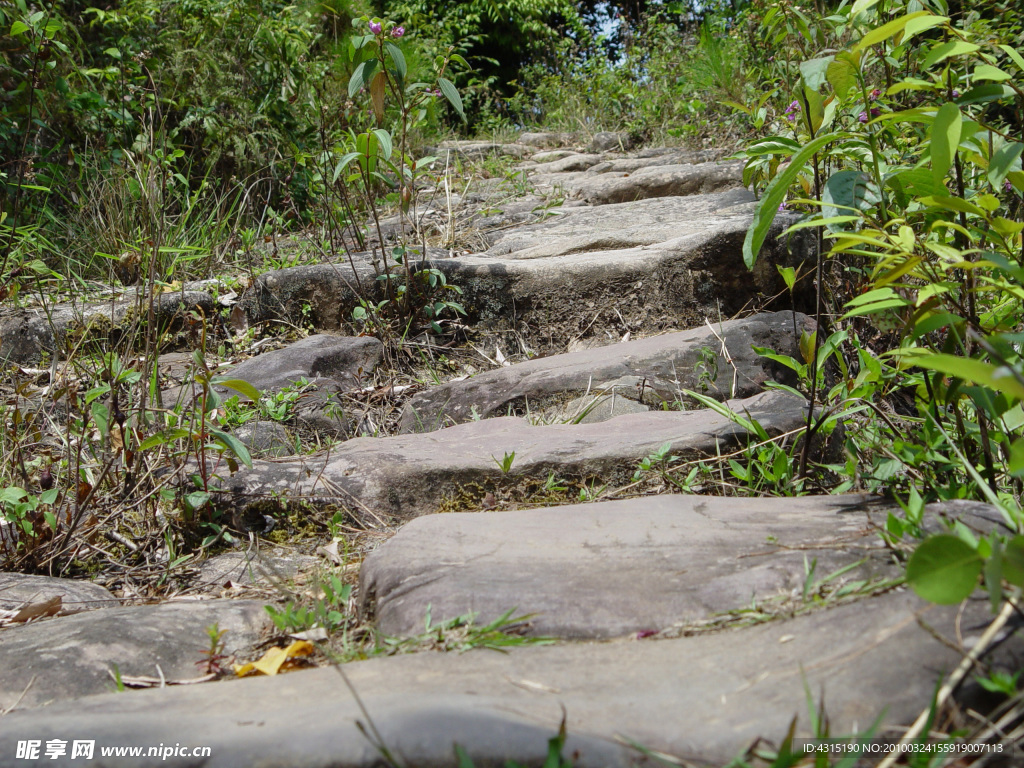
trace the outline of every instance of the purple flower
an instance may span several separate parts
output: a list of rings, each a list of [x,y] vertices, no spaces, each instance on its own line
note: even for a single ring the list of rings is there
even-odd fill
[[[870,110],[870,116],[873,118],[878,117],[880,114],[880,109],[872,107]]]
[[[397,26],[392,29],[390,34],[394,38],[399,38],[403,36],[405,32],[405,28],[401,26]]]
[[[432,95],[436,97],[440,97],[443,93],[439,89],[435,89],[431,91]]]
[[[779,205],[778,210],[778,212],[785,212],[787,209],[788,211],[787,206],[785,201],[784,201]]]
[[[863,124],[868,122],[869,118],[867,112],[861,112],[858,117],[858,121]]]
[[[871,101],[876,101],[881,94],[881,90],[877,88],[871,91],[870,98]]]
[[[382,33],[382,26],[379,22],[369,21],[369,28],[373,34],[378,35]]]
[[[958,90],[954,89],[951,94],[953,98],[959,98],[961,94]]]
[[[799,103],[796,99],[788,105],[786,112],[788,114],[795,113],[799,112],[801,108]]]
[[[1005,192],[1012,193],[1014,189],[1013,184],[1007,180],[1003,185]]]

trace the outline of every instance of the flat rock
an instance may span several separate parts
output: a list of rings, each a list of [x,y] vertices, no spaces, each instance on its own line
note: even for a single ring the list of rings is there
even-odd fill
[[[0,362],[34,365],[40,362],[45,354],[63,356],[69,343],[83,336],[105,344],[115,340],[128,333],[141,322],[137,300],[133,298],[98,304],[53,307],[48,314],[41,309],[25,309],[7,313],[0,322]],[[215,312],[215,302],[209,294],[201,291],[185,291],[160,294],[155,300],[154,306],[157,322],[163,328],[173,328],[182,322],[188,314],[200,310],[208,318]]]
[[[212,600],[166,603],[161,605],[109,608],[7,628],[0,633],[0,667],[6,671],[0,680],[0,712],[20,699],[18,709],[38,707],[54,701],[72,699],[113,690],[114,681],[110,674],[116,666],[122,676],[164,677],[167,681],[195,679],[203,674],[196,662],[203,658],[202,651],[209,646],[206,628],[216,623],[224,634],[224,654],[247,651],[260,640],[261,632],[271,624],[261,601]]]
[[[563,149],[556,149],[535,153],[530,159],[537,164],[543,164],[579,154],[571,150]]]
[[[621,151],[626,151],[632,148],[634,142],[631,136],[628,132],[598,132],[593,137],[589,145],[590,150],[594,152]]]
[[[380,438],[355,438],[333,448],[329,454],[319,454],[292,461],[255,461],[251,470],[242,470],[220,481],[220,501],[241,509],[277,508],[283,497],[300,497],[311,503],[343,505],[365,520],[403,520],[435,511],[444,499],[475,491],[482,497],[484,485],[534,478],[543,481],[553,471],[563,478],[598,479],[604,483],[626,482],[640,460],[668,443],[673,454],[685,457],[709,456],[747,442],[747,432],[731,420],[708,409],[682,412],[653,412],[623,415],[597,424],[531,426],[523,419],[506,417],[468,423],[435,432]],[[728,403],[732,409],[758,421],[772,435],[798,430],[806,415],[806,401],[783,392],[773,391]],[[498,461],[513,451],[516,455],[508,472],[503,472]]]
[[[580,179],[568,186],[576,196],[593,205],[627,202],[651,198],[715,193],[727,189],[742,188],[742,161],[701,163],[694,165],[656,165],[641,168],[623,177],[609,170],[597,175]]]
[[[816,560],[817,581],[843,567],[865,561],[826,588],[832,592],[851,580],[889,580],[903,575],[865,510],[870,497],[738,498],[668,495],[595,504],[498,512],[429,515],[412,521],[365,559],[360,576],[361,614],[387,636],[409,636],[421,631],[428,612],[435,623],[475,612],[478,624],[490,623],[508,611],[531,616],[526,631],[534,635],[567,638],[609,638],[685,625],[757,604],[767,611],[790,611],[807,578],[807,561]]]
[[[532,360],[488,371],[464,380],[432,387],[414,396],[405,406],[401,424],[402,432],[425,431],[478,418],[539,411],[585,394],[615,393],[657,407],[683,400],[682,389],[701,391],[716,398],[747,397],[759,392],[767,380],[791,382],[788,370],[756,354],[754,347],[767,347],[781,354],[799,358],[799,334],[813,330],[813,320],[800,313],[776,312],[690,330]]]
[[[587,171],[592,174],[601,173],[631,173],[644,168],[659,166],[684,165],[690,165],[711,162],[719,159],[721,153],[715,150],[680,150],[666,149],[663,153],[655,155],[639,155],[634,157],[618,158],[607,160],[592,166]]]
[[[199,568],[199,575],[194,586],[201,587],[222,587],[229,582],[240,585],[266,585],[287,584],[302,572],[313,569],[320,561],[317,557],[283,550],[272,550],[264,552],[227,552],[210,558],[202,563]]]
[[[560,173],[578,171],[585,171],[601,162],[604,158],[599,154],[571,154],[562,158],[544,164],[543,169],[544,173]]]
[[[57,597],[61,598],[63,612],[74,612],[120,606],[120,601],[104,587],[90,582],[65,578],[0,572],[0,610],[15,610],[26,604],[42,603]]]
[[[544,148],[565,146],[571,144],[574,140],[574,134],[565,132],[525,132],[520,135],[517,143],[532,147],[539,147]]]
[[[302,378],[313,384],[334,383],[348,390],[361,386],[382,358],[384,345],[374,337],[354,337],[317,334],[293,343],[283,348],[262,354],[236,365],[227,372],[230,377],[244,380],[263,392],[273,392],[292,385]]]
[[[646,336],[666,329],[702,325],[706,318],[730,317],[764,296],[780,296],[774,308],[788,307],[791,300],[776,266],[795,266],[810,259],[810,239],[802,234],[780,240],[780,233],[797,219],[791,215],[778,217],[752,271],[743,266],[742,245],[752,220],[753,196],[744,189],[736,189],[716,194],[654,199],[589,208],[569,208],[546,221],[509,230],[484,253],[452,258],[430,258],[427,264],[444,272],[449,284],[460,286],[468,324],[515,333],[536,352],[563,351],[570,342],[609,330]],[[251,323],[308,318],[320,329],[335,329],[343,326],[357,302],[350,266],[342,262],[291,268],[262,274],[239,302]],[[811,304],[803,288],[796,295],[797,309]],[[374,284],[367,271],[363,283]]]
[[[538,416],[531,415],[531,420],[535,423],[578,423],[582,424],[599,423],[624,414],[648,412],[652,408],[642,403],[614,391],[610,394],[583,396],[572,399],[562,405],[547,408]]]
[[[696,764],[724,765],[762,739],[778,746],[795,717],[797,737],[812,737],[805,690],[824,704],[832,734],[856,733],[883,715],[878,736],[891,741],[928,706],[940,676],[955,668],[963,656],[955,647],[959,635],[970,646],[991,618],[985,601],[973,601],[958,622],[959,607],[926,606],[909,592],[896,592],[873,599],[745,629],[674,639],[513,648],[506,654],[481,649],[462,654],[423,653],[346,664],[346,682],[331,667],[203,687],[190,686],[101,696],[7,716],[0,732],[0,755],[14,755],[19,739],[96,740],[96,768],[157,765],[156,759],[101,758],[99,746],[185,743],[211,747],[210,757],[176,757],[175,768],[248,768],[256,764],[286,768],[331,768],[381,765],[380,753],[355,723],[367,728],[367,713],[385,745],[407,764],[430,768],[455,765],[453,743],[463,746],[476,765],[540,764],[565,710],[570,741],[564,753],[580,768],[640,765],[639,754],[623,745],[631,741]],[[955,693],[957,701],[969,705],[978,687],[970,680]],[[951,640],[951,648],[919,625],[916,612],[930,628]],[[38,760],[19,760],[19,766],[50,765],[42,753]],[[358,692],[366,712],[358,707],[345,682]],[[1003,645],[1021,653],[1020,639]]]
[[[508,156],[519,159],[526,157],[534,151],[533,147],[518,143],[502,143],[468,140],[459,140],[444,143],[440,146],[435,148],[426,148],[425,154],[438,156],[442,164],[457,156],[464,159],[477,160],[493,155]]]
[[[294,440],[284,425],[278,422],[268,421],[257,421],[248,423],[236,429],[234,434],[245,445],[252,455],[272,457],[279,457],[290,456],[296,453]]]

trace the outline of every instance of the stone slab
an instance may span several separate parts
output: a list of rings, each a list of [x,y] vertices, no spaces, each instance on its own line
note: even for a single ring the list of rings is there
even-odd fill
[[[19,739],[89,739],[97,742],[96,768],[168,765],[156,759],[99,758],[99,746],[189,743],[211,747],[211,756],[177,758],[175,768],[355,768],[381,765],[380,754],[355,725],[370,719],[386,745],[407,764],[429,768],[454,765],[453,744],[464,745],[475,765],[500,766],[509,760],[538,765],[565,712],[571,739],[566,752],[579,768],[641,765],[636,753],[623,746],[625,739],[696,764],[724,765],[763,738],[776,746],[796,717],[796,736],[811,736],[805,687],[817,702],[822,698],[834,735],[867,728],[884,709],[880,737],[891,741],[929,705],[938,677],[957,666],[962,656],[918,625],[918,617],[956,644],[959,607],[926,606],[908,592],[897,592],[874,599],[746,629],[685,638],[518,648],[504,654],[480,649],[463,654],[426,653],[351,663],[344,667],[345,680],[332,668],[219,684],[107,695],[6,716],[0,729],[0,756],[14,755]],[[991,618],[985,600],[973,602],[959,619],[960,635],[969,646]],[[978,686],[970,682],[955,695],[967,702]],[[51,765],[43,756],[17,765]],[[1021,654],[1020,638],[1002,646]],[[359,693],[365,713],[355,702],[348,686]]]
[[[742,188],[742,162],[712,162],[693,165],[657,165],[641,168],[625,176],[619,176],[610,169],[596,176],[583,178],[568,187],[579,197],[593,205],[628,202],[643,199],[713,193],[728,189]]]
[[[251,650],[271,623],[261,601],[211,600],[165,603],[160,605],[107,608],[10,627],[0,633],[0,712],[17,704],[18,709],[35,708],[54,701],[72,699],[113,690],[115,685],[110,673],[116,665],[122,676],[160,677],[161,671],[166,680],[192,680],[203,674],[196,662],[203,658],[202,651],[210,646],[206,628],[216,623],[224,634],[224,654]],[[0,750],[0,765],[9,754]],[[5,731],[6,722],[0,721],[0,732]]]
[[[776,266],[798,265],[810,259],[809,238],[778,239],[795,217],[779,216],[752,272],[743,265],[742,245],[752,217],[751,194],[741,189],[710,195],[656,199],[592,208],[571,208],[547,221],[510,230],[485,253],[453,258],[431,258],[428,265],[444,272],[449,284],[460,286],[468,324],[515,335],[537,352],[562,351],[572,340],[592,336],[607,329],[636,336],[703,324],[706,318],[730,317],[767,296],[779,297],[770,309],[789,307],[791,300]],[[239,302],[251,323],[308,318],[318,329],[342,328],[358,301],[350,268],[345,262],[291,268],[262,274]],[[811,305],[806,291],[797,291],[796,309]],[[374,284],[368,266],[358,266],[365,284]]]
[[[40,309],[25,309],[6,314],[0,322],[0,361],[28,365],[38,364],[45,354],[63,356],[69,334],[80,333],[105,346],[130,331],[130,327],[139,322],[138,304],[136,300],[119,299],[110,303],[76,306],[55,306],[47,313]],[[209,318],[215,311],[214,299],[207,293],[200,291],[185,291],[162,294],[155,299],[154,308],[157,321],[162,327],[175,327],[191,312],[198,310]]]
[[[435,623],[476,612],[478,624],[490,623],[508,611],[531,616],[526,631],[532,635],[565,638],[611,638],[639,632],[657,632],[757,604],[789,609],[789,599],[803,589],[809,561],[816,560],[816,582],[846,566],[866,561],[826,587],[831,592],[849,581],[895,579],[902,574],[865,510],[871,497],[735,498],[672,495],[565,507],[494,512],[429,515],[412,521],[365,559],[360,576],[361,614],[387,636],[407,636],[421,632],[428,612]]]
[[[55,597],[61,597],[63,612],[76,612],[101,608],[120,607],[120,601],[104,587],[91,582],[72,579],[14,573],[0,572],[0,610],[15,610],[27,603],[38,603],[45,602]]]
[[[801,313],[777,312],[591,349],[540,358],[488,371],[463,380],[435,386],[415,395],[405,406],[401,423],[402,432],[425,431],[478,418],[539,411],[578,396],[612,392],[657,407],[683,400],[682,389],[694,390],[719,399],[750,396],[760,391],[766,381],[775,380],[795,384],[788,369],[758,356],[753,347],[764,347],[799,359],[799,334],[813,330],[813,321]]]
[[[406,520],[437,510],[442,501],[490,483],[514,483],[525,478],[546,479],[552,472],[563,478],[591,479],[612,484],[629,481],[639,461],[667,444],[674,455],[692,458],[712,455],[747,442],[749,434],[731,420],[708,409],[682,412],[653,412],[622,415],[597,424],[530,426],[523,418],[503,417],[462,424],[435,432],[380,438],[354,438],[324,453],[295,460],[254,461],[252,469],[244,469],[219,481],[218,504],[232,507],[236,517],[243,510],[276,509],[284,498],[302,499],[311,503],[342,505],[366,521]],[[773,391],[728,403],[733,410],[759,422],[772,435],[799,430],[806,416],[806,400],[783,392]],[[498,465],[506,454],[516,453],[508,473]]]

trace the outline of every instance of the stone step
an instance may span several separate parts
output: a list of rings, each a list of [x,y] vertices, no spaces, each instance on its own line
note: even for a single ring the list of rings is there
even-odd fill
[[[637,633],[680,632],[725,613],[747,611],[751,621],[807,608],[824,595],[842,600],[842,588],[852,582],[885,583],[903,574],[877,532],[893,505],[874,503],[871,497],[735,498],[675,495],[543,509],[424,516],[409,523],[365,559],[360,576],[361,613],[385,635],[404,636],[421,632],[427,613],[435,623],[476,612],[478,624],[487,624],[509,611],[530,616],[525,631],[532,635],[566,638],[611,638]],[[855,567],[829,582],[824,579],[847,566]]]
[[[0,727],[0,756],[14,756],[20,740],[94,740],[96,768],[119,768],[156,765],[160,758],[100,757],[101,746],[208,745],[211,756],[175,758],[176,768],[248,768],[254,764],[286,768],[325,768],[381,765],[381,754],[370,738],[378,738],[407,765],[436,767],[455,765],[454,744],[464,747],[476,765],[503,765],[508,760],[539,765],[564,713],[570,738],[564,753],[580,768],[639,765],[641,756],[626,745],[633,743],[698,764],[722,765],[753,747],[760,738],[778,746],[795,717],[797,737],[813,737],[806,692],[823,704],[833,736],[864,731],[882,714],[878,738],[891,742],[930,704],[938,679],[959,665],[958,636],[969,646],[991,619],[987,600],[971,600],[965,608],[928,606],[906,591],[754,627],[681,638],[514,648],[503,654],[482,648],[460,654],[423,653],[351,663],[338,670],[325,668],[217,685],[188,686],[99,696],[6,715]],[[978,685],[970,678],[955,694],[962,706],[978,706]],[[18,766],[52,765],[41,749],[38,759],[18,760]],[[1021,640],[1010,638],[1001,651],[1021,653]]]
[[[640,460],[667,445],[673,455],[693,458],[711,456],[747,444],[749,433],[729,418],[710,410],[625,414],[600,423],[533,426],[520,418],[504,417],[462,424],[436,432],[379,438],[354,438],[324,453],[298,459],[254,462],[252,470],[243,470],[220,481],[218,504],[234,506],[236,524],[261,526],[264,512],[290,499],[343,506],[366,522],[394,522],[437,511],[442,502],[478,504],[488,487],[511,486],[527,479],[541,482],[550,477],[614,484],[628,482]],[[727,403],[733,411],[759,422],[772,436],[798,431],[805,421],[807,401],[777,390]],[[502,469],[501,462],[514,453],[509,467]]]
[[[575,398],[610,394],[658,409],[685,401],[682,390],[689,389],[720,399],[749,397],[761,391],[765,382],[774,380],[796,385],[791,370],[760,357],[752,347],[763,347],[800,359],[799,343],[800,333],[813,331],[814,321],[800,313],[780,312],[701,326],[695,329],[531,360],[481,373],[469,378],[432,387],[414,396],[405,406],[400,427],[403,432],[430,431],[442,426],[501,415],[537,413]]]
[[[205,674],[196,663],[210,644],[206,630],[214,624],[225,631],[223,653],[250,652],[271,624],[262,602],[241,600],[176,601],[157,605],[105,608],[9,627],[0,632],[0,713],[16,704],[19,709],[38,707],[52,702],[83,697],[116,689],[112,671],[124,676],[141,676],[172,681],[193,680]],[[0,765],[6,765],[11,754],[0,749]],[[0,718],[0,733],[9,733],[6,721]]]
[[[596,207],[572,207],[544,222],[511,229],[484,253],[454,258],[429,258],[428,265],[443,271],[449,284],[460,287],[461,295],[446,296],[461,303],[468,313],[465,321],[481,329],[513,333],[536,352],[564,351],[571,341],[581,339],[618,340],[627,332],[637,336],[701,325],[708,319],[728,318],[769,297],[778,297],[776,309],[789,308],[792,302],[776,266],[796,266],[810,259],[809,239],[799,235],[779,240],[780,232],[796,218],[779,216],[753,271],[747,270],[742,261],[742,244],[752,220],[752,195],[741,188],[716,194],[660,198]],[[374,286],[372,268],[364,261],[356,261],[356,273],[347,262],[295,267],[261,274],[239,302],[251,323],[280,320],[310,322],[317,328],[331,330],[350,323],[353,308],[358,304],[355,273],[363,286]],[[795,298],[797,309],[810,304],[803,287]]]

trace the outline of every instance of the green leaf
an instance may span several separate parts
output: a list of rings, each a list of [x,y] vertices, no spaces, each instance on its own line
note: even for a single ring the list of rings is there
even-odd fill
[[[349,152],[342,156],[335,167],[333,176],[332,183],[336,183],[339,177],[346,167],[354,160],[362,156],[360,152]]]
[[[186,505],[191,512],[199,509],[209,502],[213,495],[208,492],[201,491],[198,491],[187,494],[185,498]]]
[[[1018,398],[1024,398],[1024,385],[1004,366],[998,366],[973,358],[968,358],[947,354],[927,354],[910,358],[913,365],[942,373],[948,376],[982,385]]]
[[[821,87],[826,81],[829,68],[834,61],[834,56],[817,58],[802,62],[799,66],[800,71],[807,87],[814,91],[819,91]]]
[[[956,103],[962,105],[967,105],[979,103],[985,103],[1000,99],[1015,97],[1015,91],[1008,85],[1004,85],[997,83],[984,83],[971,88],[956,99]]]
[[[973,53],[979,50],[979,46],[974,44],[958,40],[938,44],[929,53],[922,62],[920,66],[922,71],[930,68],[937,63],[949,57]]]
[[[868,32],[857,44],[853,50],[856,51],[862,50],[882,42],[903,31],[910,21],[919,18],[930,15],[929,12],[923,10],[902,16]]]
[[[959,108],[955,103],[947,102],[938,110],[931,128],[931,150],[933,178],[940,184],[945,177],[953,163],[955,153],[959,145],[962,126],[962,116]]]
[[[364,88],[372,76],[378,63],[377,59],[371,59],[358,65],[351,76],[348,86],[348,92],[349,98],[353,98],[361,88]]]
[[[11,36],[15,36],[20,35],[31,29],[28,25],[21,21],[16,21],[12,24],[10,32]]]
[[[848,92],[857,84],[856,73],[856,69],[847,59],[836,59],[828,65],[826,76],[828,81],[832,86],[835,92],[840,98],[845,97]]]
[[[26,491],[19,487],[14,486],[11,486],[0,489],[0,503],[13,504],[17,504],[28,495]]]
[[[1024,536],[1016,535],[1005,544],[1002,566],[1003,576],[1009,583],[1019,587],[1024,587]]]
[[[901,44],[906,42],[912,37],[924,31],[949,22],[949,17],[929,14],[927,16],[916,18],[909,21],[904,30],[904,36],[901,40]]]
[[[213,378],[210,383],[220,386],[226,387],[238,392],[254,402],[257,402],[260,398],[260,391],[251,384],[241,379],[229,379]]]
[[[744,262],[748,268],[753,268],[758,254],[766,238],[780,206],[785,198],[790,186],[804,169],[805,164],[817,152],[828,144],[844,136],[844,134],[834,133],[815,138],[795,154],[787,167],[773,179],[754,213],[753,222],[746,235],[743,246],[743,254]]]
[[[392,144],[392,139],[390,133],[384,129],[375,129],[373,132],[377,137],[381,150],[381,154],[384,160],[389,160],[392,154],[393,149]]]
[[[250,469],[252,468],[252,462],[250,454],[244,444],[235,436],[223,431],[217,430],[211,430],[210,434],[220,443],[229,450]]]
[[[930,537],[921,544],[912,555],[907,566],[906,579],[917,594],[924,599],[941,605],[956,604],[967,598],[975,589],[985,561],[975,549],[956,536],[944,534]]]
[[[980,64],[975,67],[973,76],[975,81],[989,81],[1000,82],[1012,79],[1012,76],[999,68],[988,64]]]
[[[400,81],[404,81],[407,75],[407,66],[405,58],[400,48],[394,42],[386,41],[384,45],[385,50],[389,53],[394,63]]]
[[[466,116],[464,112],[462,100],[456,88],[452,82],[443,77],[438,79],[438,85],[443,94],[457,112],[464,122],[466,122]]]
[[[1024,72],[1024,58],[1015,49],[1008,45],[1000,45],[999,48],[1004,51],[1022,72]]]
[[[834,173],[825,183],[822,193],[822,214],[826,217],[837,217],[854,209],[864,213],[879,203],[881,199],[877,185],[869,175],[860,171],[847,170]],[[828,227],[833,231],[842,231],[845,227],[834,225]]]
[[[1019,169],[1020,163],[1019,159],[1024,149],[1024,144],[1018,142],[1006,143],[993,153],[988,170],[988,181],[997,189],[1003,182],[1010,170]]]

